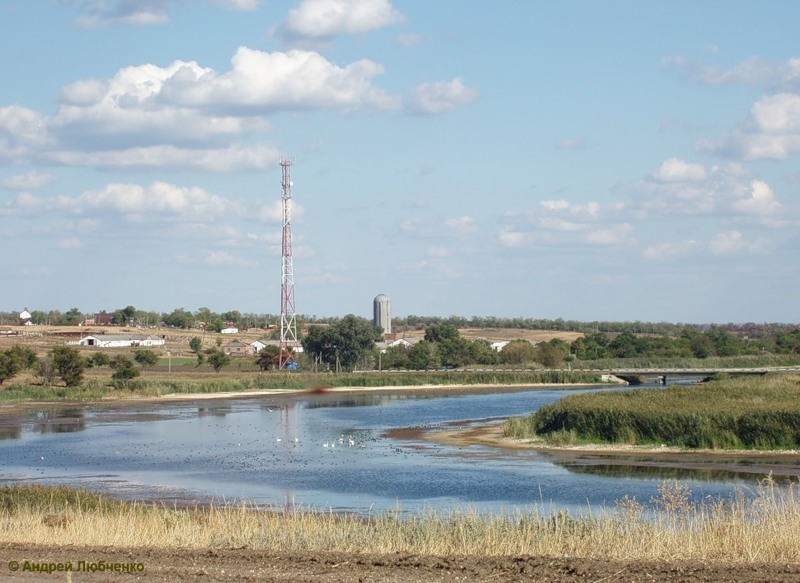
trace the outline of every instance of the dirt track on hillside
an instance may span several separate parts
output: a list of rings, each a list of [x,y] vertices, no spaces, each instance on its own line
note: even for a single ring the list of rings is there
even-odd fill
[[[498,582],[658,582],[800,582],[800,564],[740,564],[686,561],[663,562],[625,561],[598,559],[526,557],[437,557],[400,554],[382,555],[360,555],[309,552],[279,553],[241,549],[192,550],[126,549],[79,547],[43,547],[32,545],[5,545],[0,548],[0,580],[34,582],[176,581],[231,582],[275,582],[279,581],[347,583],[360,581],[389,583],[473,581]],[[134,573],[76,571],[79,561],[95,564],[141,564],[143,571]],[[69,580],[65,572],[42,573],[22,571],[26,560],[35,563],[72,563],[73,569]],[[19,562],[20,570],[12,573],[8,567],[11,561]]]

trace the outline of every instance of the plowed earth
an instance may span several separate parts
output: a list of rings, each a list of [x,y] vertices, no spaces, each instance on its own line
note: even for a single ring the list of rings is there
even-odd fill
[[[56,547],[17,544],[0,547],[0,581],[49,582],[59,581],[83,582],[130,581],[277,582],[388,582],[392,583],[472,581],[481,582],[684,582],[800,582],[800,564],[740,564],[686,561],[655,562],[573,558],[515,557],[440,557],[399,554],[373,555],[309,552],[282,553],[244,549],[195,550],[142,548],[134,549],[65,546]],[[76,572],[79,560],[94,564],[137,563],[143,566],[143,572],[132,573],[98,572]],[[72,563],[73,573],[57,572],[50,573],[23,571],[25,561],[35,564]],[[8,566],[11,561],[19,562],[20,570],[11,573]]]

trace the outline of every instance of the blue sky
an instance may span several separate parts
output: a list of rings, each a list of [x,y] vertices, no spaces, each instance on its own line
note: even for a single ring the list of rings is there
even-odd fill
[[[483,316],[677,322],[799,322],[800,51],[795,28],[800,11],[795,2],[682,1],[659,3],[631,1],[579,2],[440,0],[5,0],[0,6],[0,258],[6,270],[0,290],[0,310],[43,309],[113,310],[131,304],[142,310],[170,311],[177,307],[264,313],[280,312],[280,156],[293,157],[293,238],[297,312],[317,316],[370,315],[374,295],[389,295],[394,315]]]

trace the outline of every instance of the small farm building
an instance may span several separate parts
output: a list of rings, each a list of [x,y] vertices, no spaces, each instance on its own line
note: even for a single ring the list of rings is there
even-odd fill
[[[141,336],[117,334],[102,334],[95,336],[91,335],[81,338],[78,344],[82,346],[93,346],[103,348],[134,347],[144,347],[163,346],[165,342],[164,338],[157,336]]]

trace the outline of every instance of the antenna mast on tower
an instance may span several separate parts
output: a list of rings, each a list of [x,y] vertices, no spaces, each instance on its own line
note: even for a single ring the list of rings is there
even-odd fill
[[[292,161],[281,158],[280,163],[282,170],[282,213],[283,217],[282,240],[281,314],[280,333],[279,369],[285,369],[288,363],[293,360],[293,351],[298,346],[296,327],[295,294],[291,233],[291,186],[290,169]]]

